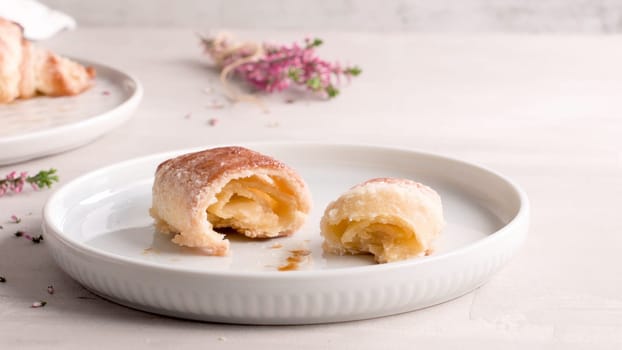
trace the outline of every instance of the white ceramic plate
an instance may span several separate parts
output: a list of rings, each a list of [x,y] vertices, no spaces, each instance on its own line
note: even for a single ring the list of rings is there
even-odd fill
[[[254,241],[230,236],[232,253],[230,257],[207,257],[197,251],[172,245],[168,236],[155,232],[148,214],[154,170],[159,163],[175,155],[192,151],[187,150],[135,159],[92,172],[65,185],[50,198],[44,209],[44,227],[46,242],[60,267],[85,286],[103,297],[134,308],[177,317],[220,322],[262,324],[297,324],[332,322],[369,318],[409,311],[446,301],[464,294],[485,282],[512,256],[527,234],[529,209],[526,196],[515,184],[498,174],[474,165],[434,155],[414,151],[367,146],[299,144],[255,144],[248,147],[282,160],[299,171],[309,184],[314,198],[314,209],[306,225],[292,237]],[[355,184],[370,178],[387,176],[406,177],[428,184],[437,190],[442,197],[447,224],[434,255],[400,262],[376,265],[369,256],[332,256],[322,254],[319,220],[327,203]],[[296,271],[277,271],[289,255],[289,250],[308,249],[313,253]]]
[[[96,63],[80,61],[81,64],[94,67],[97,72],[94,86],[78,96],[60,97],[39,97],[17,101],[0,107],[0,165],[13,163],[65,151],[82,145],[100,136],[125,122],[136,109],[142,97],[142,89],[138,80],[118,70]]]

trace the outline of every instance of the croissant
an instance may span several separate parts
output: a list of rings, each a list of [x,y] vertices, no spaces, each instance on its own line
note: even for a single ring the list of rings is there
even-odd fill
[[[324,239],[323,248],[326,253],[338,255],[372,253],[377,262],[384,263],[416,257],[431,253],[434,241],[444,226],[442,207],[440,196],[431,188],[407,179],[385,178],[376,178],[355,186],[328,205],[321,220],[321,233]]]
[[[242,147],[221,147],[183,155],[163,162],[157,168],[152,191],[152,206],[150,213],[154,219],[158,230],[165,233],[175,233],[172,241],[180,246],[199,247],[211,255],[223,256],[229,253],[229,241],[218,230],[232,229],[250,238],[267,238],[290,235],[296,231],[304,222],[311,208],[310,194],[307,186],[301,177],[293,169],[270,157]]]
[[[91,67],[85,67],[69,59],[61,57],[45,49],[36,47],[23,37],[23,30],[19,25],[0,17],[0,103],[8,103],[18,99],[30,98],[38,94],[53,96],[66,96],[79,94],[90,87],[96,71]]]

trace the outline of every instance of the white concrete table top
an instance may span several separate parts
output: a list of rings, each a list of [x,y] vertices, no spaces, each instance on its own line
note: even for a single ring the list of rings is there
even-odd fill
[[[253,105],[237,104],[220,109],[206,108],[220,91],[215,72],[207,68],[192,29],[128,29],[84,28],[58,36],[43,44],[66,54],[105,63],[135,74],[143,82],[146,96],[132,121],[87,146],[63,154],[0,168],[0,176],[14,169],[35,172],[44,168],[57,167],[63,183],[98,167],[150,153],[212,144],[270,140],[292,140],[361,143],[412,147],[457,157],[496,169],[520,183],[529,194],[533,210],[530,237],[516,258],[483,287],[456,300],[415,312],[372,320],[326,325],[286,327],[251,327],[189,322],[131,310],[93,296],[56,267],[45,247],[12,236],[17,229],[39,233],[42,207],[52,190],[0,197],[0,274],[8,279],[0,285],[0,349],[178,348],[186,347],[248,349],[297,348],[303,349],[454,348],[500,349],[525,348],[557,348],[622,349],[622,57],[622,36],[441,36],[429,35],[320,33],[326,44],[318,51],[324,56],[360,65],[364,72],[332,102],[295,96],[292,104],[282,95],[266,99],[271,111],[267,115]],[[303,33],[245,33],[244,36],[289,42],[302,37]],[[45,308],[29,308],[33,300],[48,300]],[[8,224],[11,213],[23,218],[20,224]],[[46,286],[54,284],[55,295],[47,295]],[[210,96],[202,90],[210,86],[215,90]],[[219,120],[216,126],[208,125],[211,118]]]

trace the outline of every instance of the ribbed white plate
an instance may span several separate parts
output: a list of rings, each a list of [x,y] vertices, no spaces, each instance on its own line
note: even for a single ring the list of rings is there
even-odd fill
[[[82,145],[100,136],[125,122],[132,114],[137,107],[142,97],[142,89],[138,80],[118,70],[96,63],[80,61],[84,65],[96,68],[97,76],[93,87],[79,95],[66,97],[37,97],[30,99],[16,101],[7,105],[0,105],[0,165],[13,163],[65,151]]]
[[[527,234],[529,209],[526,196],[515,184],[498,174],[474,165],[434,155],[414,151],[367,146],[300,144],[255,144],[248,147],[280,159],[299,171],[311,188],[315,207],[306,225],[292,237],[255,241],[229,236],[232,241],[232,254],[228,257],[208,257],[193,249],[181,248],[171,243],[168,236],[155,232],[149,214],[153,174],[158,163],[175,155],[193,150],[154,155],[125,162],[92,172],[65,185],[50,198],[44,209],[44,227],[46,242],[60,267],[85,286],[103,297],[134,308],[177,317],[220,322],[261,324],[297,324],[330,322],[361,319],[405,312],[446,301],[464,294],[485,282],[512,256]],[[442,197],[447,224],[436,252],[432,256],[376,266],[369,256],[331,256],[322,254],[319,220],[327,203],[355,184],[370,178],[388,176],[411,178],[432,186]],[[280,272],[278,267],[283,265],[291,249],[309,249],[312,255],[296,271]]]

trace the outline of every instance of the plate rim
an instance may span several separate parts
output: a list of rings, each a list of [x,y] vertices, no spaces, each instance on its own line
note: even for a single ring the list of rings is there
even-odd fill
[[[86,124],[109,118],[109,114],[114,113],[136,102],[140,102],[144,93],[144,90],[142,85],[135,75],[108,65],[99,63],[94,61],[65,56],[85,66],[95,66],[96,72],[98,66],[125,76],[131,80],[135,85],[134,90],[128,99],[110,109],[98,114],[92,115],[87,118],[74,122],[52,127],[48,129],[38,130],[21,134],[4,137],[0,136],[0,146],[4,143],[17,142],[21,142],[27,139],[44,136],[49,136],[50,133],[55,134],[71,131],[71,129],[83,127]],[[79,97],[79,94],[72,97]]]
[[[483,245],[488,245],[515,232],[514,227],[529,224],[530,204],[526,193],[516,182],[496,171],[479,164],[440,154],[408,147],[355,143],[334,143],[295,141],[256,142],[210,144],[202,146],[155,153],[129,159],[111,164],[88,172],[73,179],[54,191],[45,204],[42,211],[42,229],[47,236],[51,234],[67,248],[79,251],[87,256],[106,260],[110,262],[120,262],[148,269],[163,270],[176,273],[195,274],[203,276],[217,276],[236,277],[250,279],[306,279],[316,277],[327,277],[332,275],[376,273],[403,268],[412,268],[423,265],[436,264],[444,260],[451,259],[457,255],[463,255]],[[59,219],[55,219],[51,216],[52,206],[68,191],[74,186],[113,169],[126,167],[134,163],[154,158],[162,158],[217,147],[232,146],[235,145],[251,148],[255,146],[261,147],[293,145],[311,147],[343,147],[414,153],[419,155],[456,163],[465,166],[475,168],[493,175],[504,181],[515,193],[519,200],[519,209],[515,216],[505,225],[485,237],[461,247],[442,254],[429,256],[424,259],[412,259],[384,264],[376,264],[320,270],[300,270],[293,273],[284,273],[280,271],[239,271],[205,270],[200,268],[171,265],[163,265],[122,256],[92,247],[86,244],[68,238],[57,224]]]

